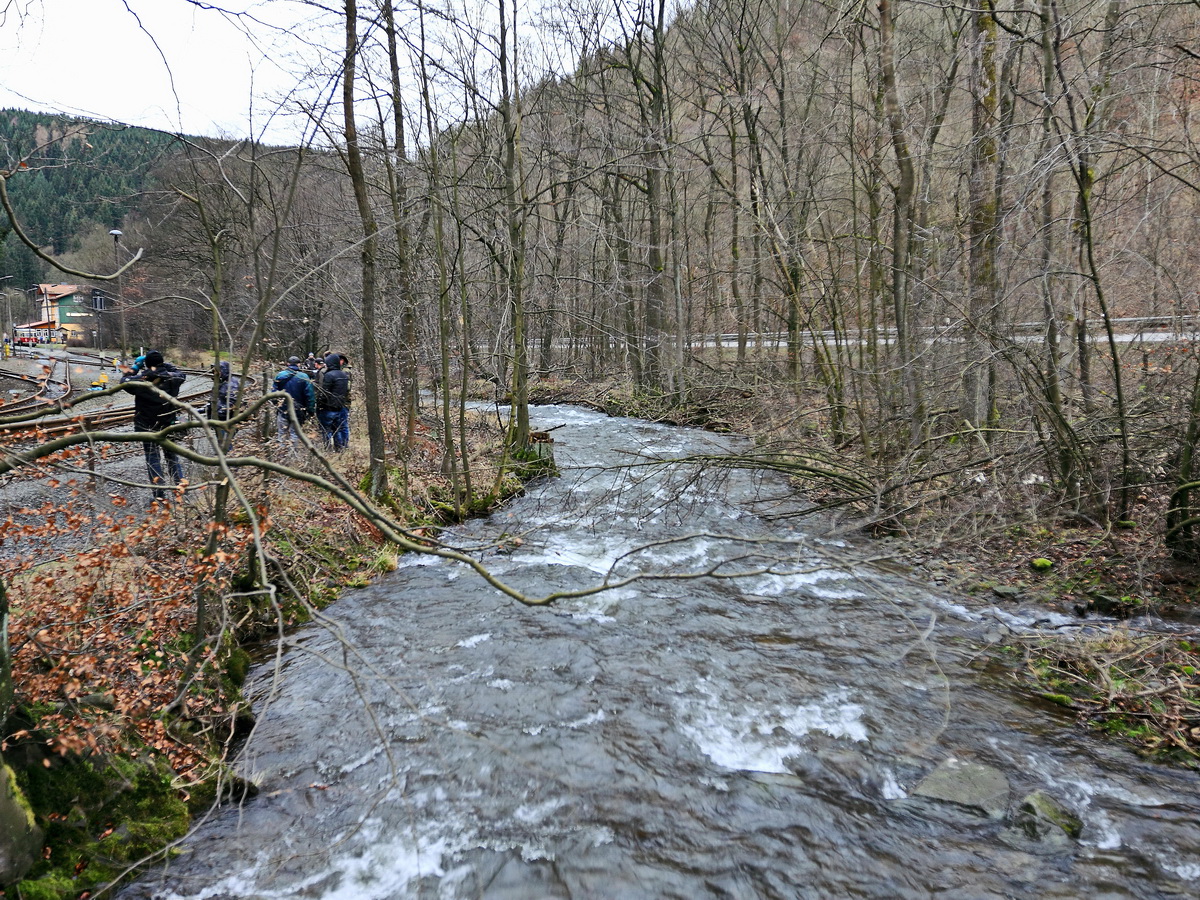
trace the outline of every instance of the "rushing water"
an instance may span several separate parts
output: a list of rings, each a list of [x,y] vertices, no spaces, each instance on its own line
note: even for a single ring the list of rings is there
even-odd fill
[[[1146,763],[1132,753],[1093,740],[1055,713],[1023,703],[980,673],[978,648],[1005,628],[1034,624],[993,610],[968,610],[905,579],[853,564],[848,547],[806,534],[785,515],[796,508],[779,481],[745,472],[647,464],[647,459],[719,452],[734,442],[705,433],[612,419],[574,408],[535,409],[537,427],[553,427],[562,478],[546,482],[499,513],[455,532],[449,540],[475,551],[505,580],[535,596],[632,574],[713,573],[712,577],[653,579],[543,608],[522,607],[454,564],[416,556],[382,581],[340,599],[325,622],[294,634],[278,662],[255,671],[258,723],[240,765],[261,787],[261,795],[204,822],[176,860],[125,892],[126,897],[189,898],[769,898],[1156,898],[1200,895],[1200,806],[1195,775]],[[983,763],[1002,771],[1010,788],[997,816],[915,795],[920,780],[948,760]],[[1013,822],[1021,798],[1040,788],[1084,822],[1078,839],[1034,839]]]

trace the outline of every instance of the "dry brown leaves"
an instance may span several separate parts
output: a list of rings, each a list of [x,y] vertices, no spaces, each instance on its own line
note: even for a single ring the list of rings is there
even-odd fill
[[[228,529],[221,554],[210,560],[200,559],[203,529],[197,529],[189,546],[174,529],[165,527],[163,514],[115,516],[92,512],[69,500],[20,511],[0,525],[0,543],[5,551],[0,576],[9,589],[12,672],[17,706],[28,711],[33,727],[6,736],[7,741],[37,740],[59,755],[138,751],[139,743],[166,757],[177,772],[188,771],[203,759],[203,750],[177,723],[223,714],[227,703],[216,675],[216,647],[196,648],[196,660],[187,659],[198,589],[219,597],[250,537],[247,529]],[[76,543],[86,534],[89,547],[46,561],[48,547],[60,539]],[[180,715],[165,714],[174,705]],[[187,686],[181,679],[191,671]]]

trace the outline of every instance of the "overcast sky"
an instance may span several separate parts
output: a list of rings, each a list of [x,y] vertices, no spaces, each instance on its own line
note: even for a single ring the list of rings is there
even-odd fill
[[[301,41],[284,38],[280,26],[296,23],[305,15],[302,5],[278,0],[212,0],[212,4],[259,19],[259,24],[243,17],[241,29],[225,16],[181,0],[0,0],[0,106],[73,114],[197,135],[243,137],[251,131],[250,110],[254,110],[253,134],[281,141],[293,141],[300,126],[282,119],[267,125],[277,99],[293,88],[296,80],[285,72],[298,66],[292,54],[305,52]]]
[[[251,136],[273,143],[294,144],[311,137],[311,120],[286,99],[298,97],[306,106],[339,99],[335,78],[318,70],[339,68],[344,39],[336,0],[0,0],[0,106],[74,115],[201,136],[240,138]],[[496,92],[494,49],[495,0],[448,0],[444,7],[454,21],[436,15],[427,21],[429,42],[424,53],[445,58],[448,73],[465,67],[462,79],[476,90]],[[581,50],[564,41],[578,22],[550,30],[550,44],[534,23],[547,15],[542,0],[521,0],[519,41],[522,79],[532,84],[548,69],[571,66]],[[438,85],[439,71],[433,66],[434,94],[443,115],[452,118],[462,110],[463,80]],[[410,3],[398,15],[400,27],[411,42],[418,36],[414,8]],[[415,51],[403,48],[402,72],[412,76],[417,70]],[[419,141],[422,122],[410,125],[410,134]],[[364,100],[364,116],[377,112],[373,104]],[[570,18],[570,5],[550,6]],[[371,32],[378,55],[379,26]]]

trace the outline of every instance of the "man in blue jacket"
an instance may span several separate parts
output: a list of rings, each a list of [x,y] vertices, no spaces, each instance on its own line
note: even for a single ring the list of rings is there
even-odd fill
[[[275,376],[272,387],[274,391],[287,393],[291,399],[291,406],[295,413],[295,423],[301,427],[316,410],[316,395],[314,387],[307,374],[300,370],[300,357],[293,356],[288,359],[287,366]],[[281,397],[277,404],[277,430],[280,440],[293,449],[300,438],[289,414],[289,402]]]

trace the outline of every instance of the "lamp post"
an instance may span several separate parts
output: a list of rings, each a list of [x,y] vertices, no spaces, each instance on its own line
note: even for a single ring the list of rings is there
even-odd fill
[[[124,362],[128,357],[128,346],[125,309],[123,302],[122,289],[122,276],[118,274],[117,279],[116,300],[119,316],[121,344],[121,357]],[[109,233],[114,239],[114,264],[116,269],[120,270],[119,251],[119,242],[123,232],[114,228]]]
[[[9,330],[14,324],[11,309],[11,298],[7,286],[6,286],[2,288],[5,305],[5,317],[3,321],[3,330],[5,334],[9,334]],[[0,283],[13,278],[12,275],[0,276]]]

